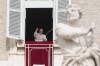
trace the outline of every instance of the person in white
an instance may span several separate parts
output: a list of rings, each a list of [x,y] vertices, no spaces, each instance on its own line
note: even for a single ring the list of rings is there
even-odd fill
[[[100,51],[99,46],[95,45],[97,44],[93,42],[92,33],[93,35],[93,30],[95,25],[93,24],[89,26],[91,27],[81,27],[77,26],[76,22],[79,20],[81,15],[80,14],[80,9],[76,7],[72,6],[74,5],[69,5],[71,6],[66,10],[65,14],[66,13],[68,17],[67,22],[66,24],[62,23],[57,23],[55,31],[57,36],[56,42],[62,50],[63,57],[63,61],[61,66],[100,66]],[[90,38],[90,40],[86,40],[89,38]],[[87,38],[84,38],[85,37]]]
[[[45,31],[41,28],[40,29],[38,28],[37,27],[34,33],[34,35],[35,41],[39,42],[43,41],[47,41],[46,35],[42,33]],[[39,32],[38,33],[38,31],[39,31]]]

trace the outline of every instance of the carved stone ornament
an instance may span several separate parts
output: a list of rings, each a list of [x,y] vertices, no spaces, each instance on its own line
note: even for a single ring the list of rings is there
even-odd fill
[[[95,24],[94,23],[90,25],[90,27],[89,28],[81,27],[73,26],[71,23],[72,20],[73,22],[77,20],[77,22],[80,18],[79,17],[81,16],[79,12],[81,10],[78,8],[73,7],[75,6],[69,6],[71,7],[67,8],[66,12],[67,14],[65,15],[68,15],[68,21],[66,23],[68,24],[61,23],[57,23],[56,27],[56,31],[55,29],[57,37],[56,42],[60,47],[62,51],[63,57],[63,59],[62,66],[100,66],[100,50],[96,43],[93,40],[93,30],[95,26]]]

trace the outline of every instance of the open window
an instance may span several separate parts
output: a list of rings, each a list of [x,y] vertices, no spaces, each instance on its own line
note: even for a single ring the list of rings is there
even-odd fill
[[[34,1],[26,1],[24,6],[24,10],[23,8],[25,14],[22,15],[26,16],[24,18],[25,22],[24,20],[25,25],[24,29],[25,41],[25,49],[26,53],[25,51],[26,59],[26,66],[53,66],[52,63],[52,57],[53,53],[52,55],[53,51],[52,53],[53,48],[52,46],[53,42],[52,44],[53,40],[53,25],[54,27],[53,23],[54,25],[53,16],[53,1],[48,0],[50,1],[43,0],[45,1],[38,1],[40,0],[36,1],[36,0]],[[40,34],[41,28],[43,32],[41,33]],[[45,34],[45,38],[43,37]],[[42,37],[40,36],[41,34],[42,36]],[[40,39],[44,38],[43,39],[43,40]],[[36,37],[38,36],[39,38]],[[38,27],[38,31],[37,29]]]
[[[26,12],[25,16],[26,14],[25,21],[25,43],[28,44],[33,44],[35,42],[48,42],[46,43],[51,42],[53,42],[53,2],[51,1],[37,1],[31,2],[33,1],[27,1],[25,7],[25,14]],[[31,4],[28,4],[29,3]]]
[[[28,8],[32,9],[33,8],[54,8],[52,12],[53,12],[52,16],[53,14],[53,25],[54,25],[58,22],[66,22],[66,16],[64,12],[63,12],[66,8],[67,5],[71,4],[71,0],[41,0],[43,1],[39,0],[7,0],[7,37],[11,38],[20,39],[24,40],[25,38],[25,20],[26,16],[25,11],[26,13],[26,7],[28,10]],[[55,35],[54,31],[53,32],[53,36],[54,34],[53,39],[54,41],[55,39]],[[56,26],[53,26],[53,30],[54,30],[55,27]]]

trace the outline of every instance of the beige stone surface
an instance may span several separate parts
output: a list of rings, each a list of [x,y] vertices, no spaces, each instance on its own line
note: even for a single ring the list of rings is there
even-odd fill
[[[2,13],[6,11],[6,0],[0,0],[0,12],[2,12]]]
[[[80,9],[81,7],[82,15],[82,19],[79,21],[81,25],[88,26],[89,26],[90,23],[94,22],[96,25],[95,31],[93,32],[95,32],[94,37],[97,43],[98,41],[100,44],[100,0],[72,0],[72,3],[79,5]]]
[[[6,0],[0,0],[0,60],[7,59],[7,55],[8,55],[6,51]]]

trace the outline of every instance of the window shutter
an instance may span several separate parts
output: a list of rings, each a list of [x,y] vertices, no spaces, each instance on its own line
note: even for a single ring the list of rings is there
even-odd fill
[[[68,4],[68,0],[58,0],[58,9],[65,9]]]
[[[21,3],[21,0],[8,0],[7,3],[7,37],[11,38],[20,39],[21,31],[20,32],[21,28],[21,10],[20,12],[21,5],[20,7]]]
[[[70,1],[68,0],[58,0],[57,3],[57,20],[58,24],[60,22],[66,23],[67,21],[67,16],[65,12],[67,6],[69,5]]]
[[[67,21],[67,16],[65,12],[66,8],[70,3],[71,5],[71,0],[54,0],[55,4],[54,2],[55,6],[54,15],[54,20],[55,24],[60,23],[66,23]],[[55,31],[54,33],[55,39],[54,37],[55,41],[57,38],[56,33],[55,35]],[[55,47],[59,47],[55,42],[54,48]],[[55,29],[55,26],[54,27]]]

